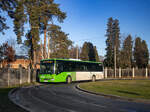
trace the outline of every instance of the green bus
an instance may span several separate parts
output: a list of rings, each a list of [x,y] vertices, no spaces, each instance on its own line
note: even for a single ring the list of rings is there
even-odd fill
[[[80,81],[91,80],[93,81],[104,78],[103,70],[103,66],[101,62],[84,61],[73,59],[45,59],[40,61],[40,67],[39,82],[64,82],[71,83],[73,81]]]

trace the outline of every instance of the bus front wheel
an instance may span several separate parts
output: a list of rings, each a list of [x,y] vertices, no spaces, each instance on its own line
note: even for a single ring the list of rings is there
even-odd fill
[[[95,82],[96,80],[96,78],[94,74],[92,77],[92,82]]]
[[[72,79],[69,75],[66,80],[67,84],[70,84],[72,81]]]

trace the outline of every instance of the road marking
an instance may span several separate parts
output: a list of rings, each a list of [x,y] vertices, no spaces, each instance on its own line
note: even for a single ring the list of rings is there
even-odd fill
[[[72,101],[80,103],[87,105],[90,105],[88,104],[92,105],[103,108],[106,108],[106,106],[96,104],[83,101],[82,102],[79,100],[74,99],[76,100],[72,99],[71,99]],[[48,91],[54,95],[58,95],[54,92],[51,92],[54,91],[54,90],[51,89],[47,89]],[[63,98],[65,97],[62,96],[57,96]],[[65,98],[70,100],[70,98],[67,97]],[[50,90],[53,90],[52,91],[51,91]]]
[[[32,97],[38,101],[48,105],[50,105],[61,110],[65,110],[69,112],[76,112],[76,111],[64,108],[60,107],[57,106],[44,101],[39,98],[34,96],[31,94],[31,89],[29,92],[28,90],[28,94]],[[57,109],[56,108],[56,110],[57,110]]]

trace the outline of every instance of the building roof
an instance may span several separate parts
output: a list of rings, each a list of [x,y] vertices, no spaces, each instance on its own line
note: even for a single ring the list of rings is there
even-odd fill
[[[15,55],[15,59],[29,59],[28,56],[19,55]]]

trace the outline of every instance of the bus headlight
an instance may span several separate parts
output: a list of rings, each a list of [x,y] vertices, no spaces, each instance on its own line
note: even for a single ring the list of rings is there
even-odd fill
[[[40,78],[45,78],[45,76],[40,76]]]

